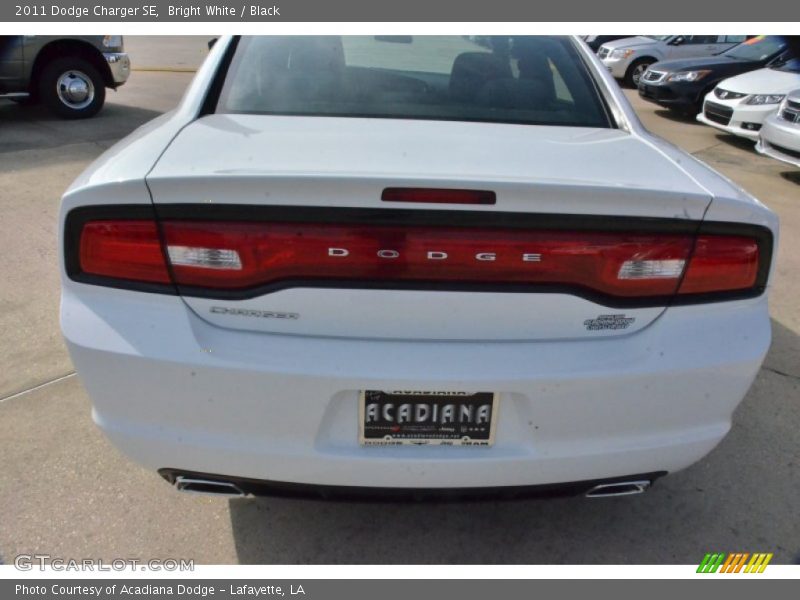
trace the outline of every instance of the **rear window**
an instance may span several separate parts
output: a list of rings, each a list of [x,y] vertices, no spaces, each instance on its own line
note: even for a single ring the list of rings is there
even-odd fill
[[[611,122],[591,76],[569,38],[537,36],[520,37],[504,36],[259,36],[242,38],[237,45],[215,111],[223,113],[481,121],[544,125],[566,125],[588,127],[611,127]]]

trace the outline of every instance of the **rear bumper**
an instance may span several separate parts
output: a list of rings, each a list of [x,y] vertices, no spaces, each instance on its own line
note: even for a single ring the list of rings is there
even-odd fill
[[[167,468],[159,470],[159,474],[169,483],[174,485],[179,477],[188,477],[196,480],[225,482],[231,484],[244,495],[336,500],[396,501],[401,500],[430,501],[514,499],[584,495],[593,491],[598,487],[634,481],[644,481],[652,483],[667,473],[663,472],[649,473],[607,479],[524,486],[479,487],[463,488],[417,488],[338,486],[280,482],[185,471]]]
[[[765,297],[724,303],[670,308],[655,324],[629,336],[583,341],[469,343],[358,340],[276,335],[227,330],[210,325],[187,310],[180,298],[73,284],[62,293],[61,324],[73,360],[94,404],[93,418],[117,446],[140,463],[154,469],[169,468],[250,479],[329,486],[420,489],[531,486],[587,481],[682,469],[708,453],[729,431],[732,413],[749,388],[769,347],[770,327]],[[424,389],[501,392],[495,445],[491,448],[453,447],[361,448],[357,442],[358,390],[365,389]]]

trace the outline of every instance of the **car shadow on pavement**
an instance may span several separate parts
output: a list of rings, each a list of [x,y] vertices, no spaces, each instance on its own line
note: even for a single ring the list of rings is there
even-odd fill
[[[800,185],[800,167],[793,170],[780,172],[780,175],[782,178],[788,181],[797,185]]]
[[[597,499],[567,498],[451,503],[367,503],[267,498],[230,500],[229,505],[237,557],[242,564],[331,563],[361,564],[498,564],[556,563],[697,564],[708,550],[775,552],[775,563],[793,563],[800,555],[800,522],[787,516],[800,485],[800,474],[797,468],[796,431],[800,430],[800,413],[796,401],[800,387],[800,335],[773,320],[773,346],[749,394],[735,412],[733,430],[708,457],[689,468],[659,481],[649,493],[639,496]]]
[[[755,148],[755,142],[747,138],[727,133],[718,133],[714,136],[721,142],[724,142],[736,147],[741,150],[754,154],[758,154]]]
[[[661,108],[656,110],[653,112],[661,117],[669,120],[695,126],[701,127],[706,126],[696,120],[696,112],[682,112],[675,110]]]
[[[100,143],[105,147],[127,135],[138,127],[162,114],[158,111],[123,104],[107,103],[96,117],[76,120],[61,119],[52,115],[41,105],[25,106],[6,101],[0,101],[0,154],[25,150],[35,150],[40,151],[78,143]],[[0,170],[4,169],[0,160]]]

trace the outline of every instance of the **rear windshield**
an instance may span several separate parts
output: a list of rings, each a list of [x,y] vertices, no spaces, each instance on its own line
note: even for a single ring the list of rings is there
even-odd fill
[[[230,113],[454,120],[593,127],[611,127],[605,106],[585,65],[569,38],[537,36],[526,37],[436,36],[261,36],[241,38],[227,73],[216,108],[217,113]]]

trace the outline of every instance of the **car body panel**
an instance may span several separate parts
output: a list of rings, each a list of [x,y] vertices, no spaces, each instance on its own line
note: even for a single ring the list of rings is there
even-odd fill
[[[208,115],[183,128],[146,178],[156,206],[191,204],[273,206],[327,206],[390,210],[408,208],[379,201],[384,187],[413,187],[490,189],[497,194],[497,205],[473,208],[490,212],[578,215],[630,216],[700,221],[711,199],[706,191],[657,150],[623,130],[426,121],[239,115]],[[547,339],[629,334],[645,326],[661,314],[663,308],[628,308],[623,313],[636,321],[624,330],[588,332],[583,323],[609,310],[597,302],[559,294],[506,293],[503,311],[494,311],[495,293],[348,289],[321,289],[297,287],[238,301],[190,297],[185,302],[210,322],[231,328],[311,335],[421,339]],[[242,318],[249,311],[299,314],[297,319]],[[611,182],[606,174],[621,161],[630,167]],[[205,151],[211,146],[230,149],[220,154]],[[451,160],[453,147],[460,147],[458,163]],[[576,177],[572,164],[585,165]],[[464,207],[436,205],[453,211]],[[419,204],[415,210],[431,209]]]
[[[130,73],[130,61],[128,55],[123,52],[123,36],[82,35],[62,35],[58,36],[38,35],[18,35],[14,36],[3,36],[0,40],[0,94],[27,94],[37,86],[34,69],[37,65],[37,59],[44,50],[56,48],[58,44],[70,44],[95,54],[105,66],[103,75],[108,87],[117,87],[125,83]],[[108,45],[106,38],[118,38],[118,43]]]
[[[402,488],[478,488],[547,484],[683,469],[708,453],[729,431],[732,414],[756,375],[771,341],[766,293],[747,299],[654,309],[654,313],[636,313],[647,326],[589,339],[569,329],[593,304],[565,294],[486,295],[450,292],[367,290],[287,290],[286,303],[305,303],[318,320],[300,336],[276,328],[209,321],[193,298],[103,287],[70,279],[61,253],[61,327],[74,364],[92,399],[94,420],[118,448],[145,466],[266,480],[327,485]],[[260,204],[378,208],[378,192],[389,182],[492,184],[498,191],[497,207],[469,207],[473,210],[586,215],[664,217],[682,222],[718,221],[762,225],[778,238],[778,218],[759,201],[703,163],[645,130],[617,85],[588,47],[575,41],[613,115],[617,129],[582,131],[494,124],[322,118],[315,120],[246,116],[201,116],[206,93],[233,40],[220,37],[177,109],[110,149],[73,184],[62,200],[59,229],[63,248],[66,217],[74,208],[118,204],[148,207]],[[497,440],[491,448],[415,446],[366,448],[358,444],[358,397],[367,388],[499,393]]]
[[[786,72],[771,68],[764,68],[721,81],[716,88],[743,95],[738,98],[719,98],[713,91],[706,95],[704,102],[704,111],[697,115],[698,121],[729,133],[755,141],[758,141],[759,130],[765,118],[777,110],[778,104],[758,105],[751,105],[747,103],[751,96],[759,94],[769,94],[784,95],[797,88],[800,83],[800,73]],[[711,119],[705,114],[708,103],[719,106],[730,112],[729,123],[719,122]],[[756,128],[748,130],[744,128],[745,124],[753,124]]]
[[[785,94],[795,89],[800,81],[800,73],[786,72],[771,68],[763,68],[729,78],[720,83],[720,87],[727,90],[747,94]]]
[[[25,91],[24,79],[25,51],[24,36],[0,36],[0,95],[10,93]]]
[[[727,36],[671,36],[665,40],[650,38],[643,35],[610,42],[602,45],[600,55],[606,67],[616,79],[624,78],[631,64],[640,59],[647,59],[653,62],[701,56],[711,56],[726,50],[740,43],[726,41]],[[669,43],[677,37],[682,37],[692,42],[692,38],[704,38],[713,37],[715,41],[708,43],[686,43],[675,45]],[[627,49],[633,51],[629,56],[617,58],[610,54],[615,50],[624,50]],[[602,48],[607,48],[609,52],[607,56],[603,57]]]
[[[716,56],[660,61],[652,65],[640,80],[638,88],[640,97],[666,107],[693,111],[697,113],[701,107],[704,96],[724,79],[761,68],[768,64],[784,60],[790,56],[790,52],[784,47],[758,60],[747,60],[735,57],[729,52]],[[669,77],[679,72],[708,71],[703,77],[695,81],[671,81]]]
[[[595,53],[599,50],[600,46],[620,39],[628,38],[631,36],[619,35],[590,35],[586,36],[580,36]]]
[[[223,330],[196,317],[175,297],[110,290],[65,290],[61,306],[62,325],[70,353],[94,403],[93,418],[121,451],[153,470],[165,467],[287,482],[389,487],[484,487],[573,481],[657,470],[679,471],[708,453],[730,429],[732,413],[754,379],[770,341],[766,298],[726,303],[710,311],[705,307],[672,307],[656,325],[630,337],[585,341],[519,342],[437,342],[325,339]],[[496,445],[489,449],[432,447],[364,448],[357,443],[357,394],[360,389],[371,388],[495,391],[501,394]]]
[[[786,98],[777,111],[765,119],[756,148],[761,153],[791,165],[800,167],[800,88],[788,94]]]
[[[709,200],[705,191],[653,148],[624,130],[391,119],[292,117],[248,115],[207,115],[181,130],[147,176],[156,203],[197,202],[202,189],[204,202],[225,203],[333,205],[342,206],[376,206],[373,188],[393,181],[406,184],[423,182],[445,184],[472,182],[524,188],[498,200],[497,210],[530,212],[597,213],[600,202],[604,214],[633,214],[653,217],[700,218]],[[297,188],[297,178],[319,183],[328,190],[315,196]],[[369,194],[328,187],[337,181],[345,185],[370,185]],[[621,162],[633,166],[611,179],[607,171]],[[224,191],[216,188],[234,181],[243,187]],[[250,189],[267,183],[277,191],[266,197],[263,188]],[[454,165],[451,156],[455,146],[459,147],[459,163]],[[222,144],[226,152],[207,152],[215,144]],[[187,190],[185,185],[197,182],[197,190]],[[576,176],[572,161],[583,166]],[[419,137],[426,133],[432,137],[424,142]],[[667,196],[674,196],[674,202],[662,202]],[[502,157],[493,158],[492,154],[503,152]]]

